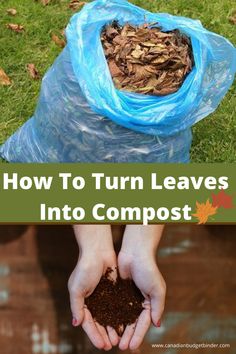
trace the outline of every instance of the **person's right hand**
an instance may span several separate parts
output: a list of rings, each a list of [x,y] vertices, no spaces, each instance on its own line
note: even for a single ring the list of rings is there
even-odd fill
[[[72,324],[76,327],[81,325],[96,348],[100,349],[109,350],[119,342],[119,338],[115,330],[111,328],[105,328],[96,322],[94,320],[90,312],[85,305],[85,298],[92,294],[99,282],[102,276],[106,272],[107,268],[111,268],[115,270],[117,263],[112,241],[112,236],[110,226],[100,225],[81,225],[74,228],[80,251],[78,262],[69,279],[68,285],[70,296],[71,309],[73,317]]]

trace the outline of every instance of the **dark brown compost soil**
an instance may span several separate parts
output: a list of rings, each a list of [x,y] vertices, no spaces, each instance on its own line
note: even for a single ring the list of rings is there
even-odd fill
[[[139,316],[143,309],[142,305],[144,298],[141,292],[131,280],[122,280],[118,274],[116,283],[110,277],[112,270],[108,269],[105,275],[101,279],[98,285],[94,291],[85,301],[85,302],[93,317],[98,323],[105,327],[109,326],[115,329],[120,336],[123,332],[126,326],[134,323]]]
[[[146,24],[138,27],[127,24],[120,26],[116,21],[111,24],[105,26],[101,34],[101,39],[104,51],[115,86],[119,89],[138,93],[156,95],[165,95],[176,92],[181,86],[185,78],[192,69],[194,62],[191,42],[189,38],[178,30],[164,32],[155,24]]]

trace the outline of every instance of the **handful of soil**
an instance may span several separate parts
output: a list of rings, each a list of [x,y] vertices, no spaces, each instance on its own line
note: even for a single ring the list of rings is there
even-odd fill
[[[122,27],[117,22],[113,22],[112,24],[105,26],[101,34],[101,40],[112,78],[116,88],[138,93],[157,95],[165,95],[176,92],[181,86],[188,73],[191,71],[194,64],[191,41],[186,35],[181,34],[179,30],[164,32],[158,27],[152,27],[156,24],[145,24],[141,26],[133,26],[127,23]]]
[[[139,316],[143,309],[142,305],[144,298],[142,294],[132,280],[122,280],[119,274],[116,281],[112,280],[110,276],[113,271],[112,269],[108,268],[107,272],[101,279],[98,285],[94,291],[85,301],[85,303],[96,321],[104,327],[109,326],[115,329],[120,336],[122,335],[126,326],[134,323]]]

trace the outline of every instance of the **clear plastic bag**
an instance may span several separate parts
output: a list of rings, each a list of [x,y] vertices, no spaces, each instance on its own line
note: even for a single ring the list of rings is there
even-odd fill
[[[3,158],[13,162],[188,162],[191,142],[191,126],[214,111],[232,84],[236,70],[236,50],[228,40],[203,28],[199,21],[163,14],[150,13],[123,0],[98,0],[87,4],[82,11],[73,16],[67,28],[67,46],[44,77],[39,102],[34,116],[27,122],[2,146],[0,151]],[[164,31],[178,29],[189,36],[192,42],[195,65],[181,87],[176,93],[161,97],[137,94],[118,90],[114,86],[104,54],[100,38],[102,27],[114,20],[136,24],[158,22]]]

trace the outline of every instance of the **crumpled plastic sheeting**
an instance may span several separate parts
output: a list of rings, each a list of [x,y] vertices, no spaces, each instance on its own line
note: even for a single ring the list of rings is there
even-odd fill
[[[191,126],[214,111],[231,85],[236,71],[236,49],[228,40],[203,28],[200,21],[182,17],[172,16],[168,14],[152,13],[131,4],[124,0],[115,0],[109,1],[101,0],[92,2],[85,6],[83,10],[72,18],[66,32],[71,53],[73,67],[82,89],[92,109],[96,112],[108,117],[117,123],[137,131],[160,136],[169,136]],[[176,93],[161,97],[129,93],[117,90],[114,86],[105,58],[100,39],[101,27],[115,19],[121,24],[128,22],[136,25],[144,23],[157,23],[165,31],[177,29],[191,38],[195,63],[195,67],[188,76],[182,86]]]
[[[203,28],[199,21],[163,14],[154,14],[135,6],[124,0],[98,0],[85,5],[82,11],[73,16],[66,30],[68,45],[44,78],[39,103],[34,117],[12,136],[0,150],[3,157],[9,161],[24,162],[187,162],[189,158],[189,150],[191,142],[191,126],[215,110],[233,82],[236,69],[236,49],[228,40]],[[191,38],[195,63],[193,70],[187,77],[178,92],[162,97],[130,93],[116,89],[113,83],[101,44],[100,35],[103,25],[117,19],[121,24],[127,22],[134,24],[158,22],[164,31],[179,29]]]
[[[157,138],[159,137],[136,132],[118,125],[109,119],[95,113],[90,108],[82,92],[72,69],[69,49],[67,46],[57,59],[53,66],[47,73],[43,79],[41,93],[37,108],[34,117],[25,123],[5,144],[1,149],[2,156],[8,161],[17,162],[187,162],[189,158],[189,152],[191,141],[191,131],[188,129],[170,138]]]

